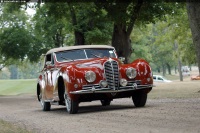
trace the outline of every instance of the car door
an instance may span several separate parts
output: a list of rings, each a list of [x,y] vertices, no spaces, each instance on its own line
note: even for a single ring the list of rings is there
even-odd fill
[[[158,77],[158,81],[161,82],[163,82],[164,81],[162,77]]]
[[[53,96],[53,86],[52,71],[53,67],[54,69],[54,64],[53,53],[49,53],[51,54],[47,54],[45,60],[44,76],[45,80],[45,91],[46,97],[47,99],[51,99]]]

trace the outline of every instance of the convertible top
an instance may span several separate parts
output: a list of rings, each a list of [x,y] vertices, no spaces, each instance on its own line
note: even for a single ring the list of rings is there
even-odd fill
[[[110,48],[114,49],[114,47],[107,45],[79,45],[75,46],[68,46],[64,47],[54,48],[50,50],[45,54],[47,54],[55,52],[63,51],[68,50],[78,49],[93,48]]]

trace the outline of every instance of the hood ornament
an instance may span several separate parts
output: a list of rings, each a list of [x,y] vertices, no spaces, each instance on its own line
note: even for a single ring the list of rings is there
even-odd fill
[[[109,57],[108,61],[110,62],[114,60],[113,59]]]

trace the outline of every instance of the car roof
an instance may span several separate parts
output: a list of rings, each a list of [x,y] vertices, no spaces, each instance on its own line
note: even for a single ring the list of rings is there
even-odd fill
[[[46,54],[52,53],[55,52],[63,51],[68,50],[80,49],[91,48],[110,48],[114,49],[114,47],[107,45],[78,45],[76,46],[69,46],[56,48],[50,49]]]
[[[161,75],[152,75],[158,77],[164,77]]]

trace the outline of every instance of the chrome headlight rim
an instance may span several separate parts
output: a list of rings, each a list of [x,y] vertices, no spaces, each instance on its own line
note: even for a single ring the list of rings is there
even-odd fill
[[[95,81],[96,79],[96,73],[92,71],[88,71],[86,72],[85,73],[85,78],[87,82],[91,83]]]
[[[137,72],[135,68],[131,67],[130,67],[126,69],[126,74],[129,79],[133,79],[137,76]]]

